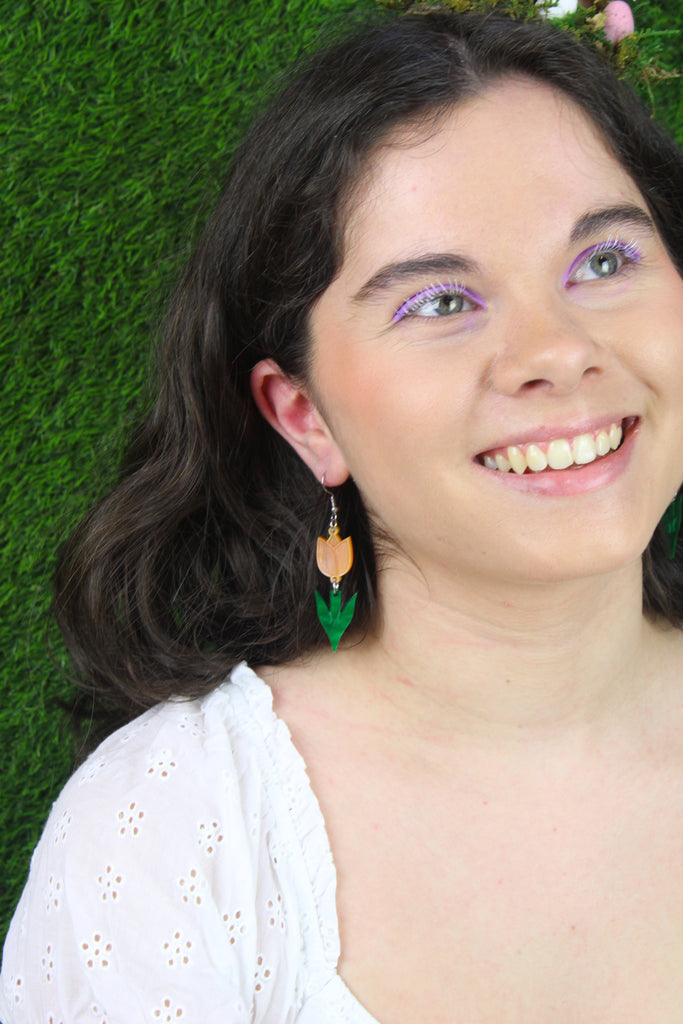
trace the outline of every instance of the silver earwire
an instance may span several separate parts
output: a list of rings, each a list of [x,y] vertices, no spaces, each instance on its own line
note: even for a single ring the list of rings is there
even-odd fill
[[[321,478],[321,485],[326,494],[329,496],[331,504],[330,522],[328,530],[329,534],[332,534],[338,525],[338,513],[334,495],[325,485],[325,474],[323,474]]]
[[[331,506],[330,515],[330,519],[328,529],[328,536],[331,536],[338,528],[338,513],[334,495],[325,485],[325,474],[323,473],[321,480],[321,486],[330,499]],[[331,580],[331,585],[332,589],[335,594],[339,591],[340,585],[338,581]]]

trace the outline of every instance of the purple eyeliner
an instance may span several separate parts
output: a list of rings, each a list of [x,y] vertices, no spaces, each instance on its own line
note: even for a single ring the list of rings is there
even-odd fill
[[[461,285],[452,282],[444,284],[434,284],[420,291],[401,304],[392,317],[392,324],[397,323],[432,299],[445,295],[452,295],[461,296],[468,299],[481,309],[485,309],[486,305],[481,297],[469,289]]]
[[[616,252],[623,256],[628,263],[635,264],[641,261],[642,254],[634,242],[625,242],[617,240],[609,239],[605,242],[598,243],[581,252],[572,263],[563,280],[564,287],[571,282],[571,278],[579,266],[597,253],[605,253]]]

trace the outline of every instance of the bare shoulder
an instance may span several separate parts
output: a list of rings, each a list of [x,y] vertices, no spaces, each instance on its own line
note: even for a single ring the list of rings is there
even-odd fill
[[[293,729],[316,726],[321,729],[325,722],[328,729],[334,726],[335,721],[345,721],[349,716],[362,718],[364,705],[367,713],[371,688],[371,673],[365,670],[361,659],[349,659],[329,651],[321,651],[284,665],[259,667],[255,670],[272,691],[275,711]]]

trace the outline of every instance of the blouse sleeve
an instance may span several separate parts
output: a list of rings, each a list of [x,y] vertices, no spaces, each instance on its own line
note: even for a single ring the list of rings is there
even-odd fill
[[[105,742],[67,785],[55,804],[32,860],[30,877],[10,928],[3,959],[0,1017],[4,1024],[170,1024],[240,1024],[269,1016],[256,1010],[267,993],[270,1007],[290,1000],[292,993],[278,993],[277,963],[285,930],[281,891],[267,855],[268,845],[258,801],[245,809],[244,781],[250,766],[235,764],[224,731],[214,736],[196,705],[179,704],[153,710]]]

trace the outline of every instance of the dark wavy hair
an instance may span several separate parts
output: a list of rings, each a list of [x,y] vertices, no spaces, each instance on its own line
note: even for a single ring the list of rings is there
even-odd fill
[[[340,269],[345,208],[374,148],[404,124],[432,126],[440,113],[506,76],[527,76],[555,87],[585,111],[641,192],[677,268],[683,274],[683,155],[628,87],[617,80],[599,54],[567,33],[544,23],[518,23],[499,16],[444,13],[384,17],[302,61],[255,122],[234,157],[226,185],[173,296],[160,342],[158,398],[126,454],[119,483],[85,518],[61,552],[56,576],[56,614],[81,682],[132,710],[174,695],[196,696],[211,689],[243,658],[255,665],[286,662],[327,642],[317,620],[313,595],[320,578],[315,566],[315,538],[324,528],[328,499],[293,450],[259,416],[250,393],[250,369],[269,356],[296,382],[306,381],[309,363],[309,312]],[[337,490],[342,532],[352,534],[357,555],[350,587],[357,590],[356,628],[368,627],[376,605],[376,550],[370,523],[353,481]],[[683,555],[671,561],[657,532],[644,555],[644,605],[647,612],[683,625]]]

